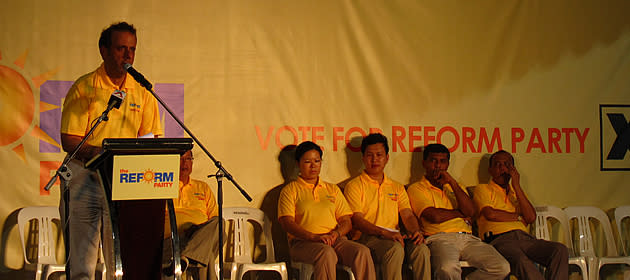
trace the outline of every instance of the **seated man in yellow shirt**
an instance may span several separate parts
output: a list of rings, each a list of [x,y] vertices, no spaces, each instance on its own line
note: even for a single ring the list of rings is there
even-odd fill
[[[563,280],[568,279],[568,251],[564,244],[537,239],[528,233],[527,226],[535,221],[536,217],[535,210],[520,186],[520,175],[514,165],[514,158],[506,151],[500,150],[490,157],[488,170],[493,179],[487,184],[482,184],[476,187],[473,196],[479,214],[478,219],[479,233],[484,236],[484,240],[494,246],[510,263],[512,273],[520,279],[544,279],[541,273],[536,267],[534,261],[547,267],[546,279]]]
[[[413,184],[407,189],[413,211],[423,225],[426,236],[425,240],[430,250],[431,256],[432,271],[436,279],[461,279],[460,259],[466,261],[478,269],[468,275],[467,279],[503,280],[509,274],[509,264],[494,248],[471,234],[471,218],[474,214],[474,204],[466,192],[447,171],[450,159],[450,151],[443,144],[430,144],[425,147],[423,158],[423,166],[426,171],[424,176],[420,181]]]
[[[429,280],[431,275],[429,250],[425,244],[422,231],[412,211],[406,191],[403,185],[386,176],[384,170],[389,158],[387,137],[378,133],[366,136],[363,140],[361,145],[362,157],[365,168],[363,173],[349,181],[345,188],[344,194],[353,212],[352,219],[353,227],[359,231],[356,235],[357,241],[370,248],[373,260],[379,265],[382,278],[387,280],[402,279],[402,267],[406,254],[413,273],[413,279],[420,280]],[[399,222],[399,215],[408,233],[404,235],[400,233]]]
[[[179,194],[178,199],[173,199],[180,242],[182,264],[199,267],[197,280],[216,279],[215,262],[219,250],[218,243],[218,207],[213,192],[205,182],[190,178],[193,164],[192,151],[188,151],[180,157]],[[163,255],[167,262],[172,254],[172,244],[170,239],[165,239]],[[173,269],[172,264],[163,271],[168,275],[172,275]],[[165,234],[170,232],[170,224],[167,214]]]

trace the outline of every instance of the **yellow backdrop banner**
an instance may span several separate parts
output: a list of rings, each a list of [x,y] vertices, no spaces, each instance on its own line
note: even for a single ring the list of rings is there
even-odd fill
[[[49,192],[42,189],[65,156],[59,141],[59,118],[65,93],[75,79],[101,65],[97,41],[101,30],[115,21],[130,21],[138,30],[138,45],[134,67],[155,84],[155,90],[254,199],[248,203],[229,182],[224,183],[225,206],[245,206],[261,208],[274,220],[278,190],[297,173],[287,147],[309,139],[324,147],[322,180],[342,184],[361,172],[360,137],[379,130],[390,139],[390,160],[385,172],[405,185],[422,178],[420,147],[440,141],[452,150],[450,172],[466,187],[489,181],[487,155],[502,148],[514,154],[526,193],[535,205],[591,205],[606,209],[630,203],[630,123],[630,1],[486,1],[288,1],[171,1],[159,0],[86,2],[82,1],[0,1],[0,175],[3,193],[0,199],[0,221],[4,221],[2,269],[19,269],[23,262],[15,228],[10,228],[18,208],[34,205],[59,205],[59,184]],[[196,146],[193,177],[217,184],[205,177],[216,172],[214,165]],[[168,137],[185,137],[183,130],[162,110],[163,121]]]

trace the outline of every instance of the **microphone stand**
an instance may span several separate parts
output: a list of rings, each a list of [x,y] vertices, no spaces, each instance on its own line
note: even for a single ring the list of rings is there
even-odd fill
[[[65,181],[70,181],[72,178],[72,171],[67,166],[68,163],[75,158],[78,152],[95,130],[103,121],[107,121],[109,113],[114,106],[110,105],[101,115],[100,117],[96,119],[96,123],[91,128],[88,132],[70,154],[64,158],[64,160],[55,172],[54,176],[49,180],[44,189],[48,192],[57,181],[57,177],[61,178]],[[69,254],[69,245],[70,235],[68,223],[69,217],[70,192],[69,186],[64,189],[62,188],[64,201],[64,212],[65,212],[63,224],[64,230],[64,237],[67,239],[64,243],[66,259],[67,261]],[[70,280],[69,270],[69,263],[66,262],[66,277]]]
[[[223,236],[222,197],[222,183],[221,179],[224,177],[228,179],[250,203],[252,199],[248,194],[235,180],[233,177],[223,166],[205,147],[200,141],[176,115],[172,111],[167,105],[152,89],[152,85],[130,65],[125,68],[135,80],[148,90],[173,118],[186,132],[213,162],[218,169],[217,174],[208,176],[209,177],[216,176],[218,185],[217,194],[217,198],[219,210],[219,268],[218,272],[221,279],[223,271]],[[180,267],[179,256],[176,256],[174,251],[174,260],[175,270],[176,272],[179,265]],[[173,247],[178,246],[173,238]],[[172,222],[170,227],[173,227]]]
[[[222,206],[223,204],[222,181],[225,176],[220,169],[213,175],[208,175],[208,178],[212,177],[216,177],[217,183],[217,198],[218,210],[219,222],[218,226],[219,236],[219,264],[218,275],[219,275],[218,279],[223,279],[223,260],[224,262],[223,253],[223,231],[224,233],[223,226],[223,222],[222,218],[223,214]],[[219,161],[218,163],[220,166],[221,164]]]

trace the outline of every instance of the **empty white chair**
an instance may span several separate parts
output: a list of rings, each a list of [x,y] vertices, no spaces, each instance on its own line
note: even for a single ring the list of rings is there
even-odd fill
[[[59,245],[54,241],[55,231],[54,221],[61,225],[59,212],[57,206],[34,206],[20,209],[17,219],[19,230],[20,238],[22,245],[26,269],[34,265],[36,269],[36,280],[46,280],[52,273],[65,271],[65,264],[56,262],[56,247]],[[101,255],[101,261],[97,266],[97,270],[102,271],[102,278],[105,279],[106,271],[105,265],[102,262],[102,252]],[[37,239],[37,258],[35,264],[30,261],[34,256],[33,250],[35,246],[34,241],[36,235]],[[61,241],[62,235],[61,228],[57,227],[57,235]],[[37,223],[30,223],[30,221],[37,221]],[[27,224],[29,229],[25,231]]]
[[[36,279],[47,279],[53,272],[65,271],[65,264],[59,264],[56,259],[56,245],[53,235],[53,220],[57,220],[60,225],[60,216],[57,208],[52,206],[39,206],[37,207],[26,207],[20,210],[18,214],[18,223],[20,238],[23,250],[25,263],[25,267],[35,265],[36,269]],[[35,263],[31,263],[29,257],[34,257],[34,253],[32,250],[34,247],[33,240],[36,235],[38,237],[37,244],[37,258]],[[25,236],[25,226],[29,226],[28,237]],[[32,220],[36,220],[37,224],[28,222]]]
[[[227,246],[233,246],[233,262],[228,262],[224,263],[224,270],[231,269],[231,279],[242,279],[245,274],[249,271],[277,271],[283,280],[288,280],[288,274],[285,262],[275,262],[274,251],[271,230],[271,223],[262,211],[254,208],[240,207],[233,208],[223,208],[223,215],[225,220],[226,226],[230,225],[230,221],[232,221],[234,228],[232,243],[228,239]],[[250,237],[250,232],[253,232],[252,222],[258,223],[262,229],[265,240],[266,258],[263,263],[253,263],[253,258],[252,253],[255,246],[254,241]]]
[[[623,257],[619,256],[615,243],[611,225],[608,217],[603,210],[595,207],[587,206],[576,206],[564,208],[569,220],[576,219],[576,224],[578,233],[577,240],[578,248],[581,256],[587,257],[587,262],[589,266],[589,280],[598,280],[600,268],[607,264],[625,264],[630,265],[630,257]],[[594,246],[593,236],[591,229],[590,219],[597,220],[601,226],[604,234],[605,252],[602,256],[597,256]]]
[[[557,207],[548,205],[550,206],[536,206],[535,208],[537,216],[534,225],[535,236],[540,239],[551,241],[561,241],[569,249],[569,264],[578,266],[580,268],[582,279],[588,280],[588,272],[586,259],[582,256],[575,256],[573,248],[572,240],[569,228],[568,218],[565,212],[561,209]],[[555,219],[559,224],[559,228],[562,238],[554,239],[549,229],[550,228],[549,219]]]
[[[630,232],[630,228],[625,231],[623,229],[623,222],[625,218],[630,218],[630,205],[625,206],[620,206],[615,209],[614,213],[617,230],[619,237],[619,241],[622,252],[619,253],[624,256],[630,256],[630,247],[628,243],[630,240],[623,238]]]

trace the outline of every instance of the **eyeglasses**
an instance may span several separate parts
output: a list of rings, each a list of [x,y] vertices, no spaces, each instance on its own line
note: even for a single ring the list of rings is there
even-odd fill
[[[192,157],[187,158],[189,157],[185,158],[180,158],[181,161],[192,161],[195,159]]]

